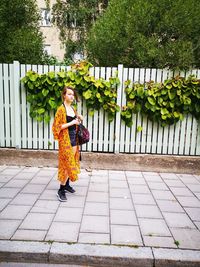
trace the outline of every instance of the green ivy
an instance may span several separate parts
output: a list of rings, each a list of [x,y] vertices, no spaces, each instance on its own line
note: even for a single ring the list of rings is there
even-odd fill
[[[116,112],[120,110],[119,106],[116,104],[117,90],[117,86],[119,83],[119,79],[116,77],[112,77],[107,81],[102,78],[96,80],[93,76],[89,75],[89,69],[92,65],[85,61],[76,64],[72,64],[70,72],[61,71],[56,73],[55,72],[51,72],[44,74],[39,74],[33,71],[28,71],[22,81],[27,92],[27,100],[30,104],[30,116],[40,121],[45,120],[45,122],[50,122],[50,111],[56,111],[58,107],[62,103],[61,96],[61,91],[65,85],[70,86],[76,89],[79,95],[86,101],[86,105],[91,115],[95,112],[93,111],[102,108],[107,112],[109,120],[111,121],[114,119]]]
[[[152,81],[148,82],[144,84],[135,83],[131,85],[129,79],[126,83],[126,87],[125,89],[127,101],[126,106],[122,106],[121,117],[125,122],[127,126],[131,127],[132,123],[132,117],[133,113],[139,113],[146,115],[153,121],[159,122],[162,126],[169,125],[173,124],[180,120],[183,120],[185,114],[192,114],[196,119],[200,119],[200,80],[199,80],[193,76],[189,76],[187,79],[179,76],[171,79],[164,80],[164,83],[156,83]]]
[[[102,108],[107,112],[110,122],[114,119],[116,112],[120,111],[120,107],[116,104],[117,94],[117,86],[120,82],[117,77],[112,77],[107,81],[102,78],[97,79],[89,74],[89,68],[93,66],[85,61],[75,64],[73,64],[70,71],[51,72],[44,74],[39,74],[33,71],[28,71],[22,81],[27,92],[27,100],[30,104],[30,116],[40,121],[44,120],[49,123],[50,117],[50,111],[56,111],[61,104],[61,91],[65,85],[75,88],[80,96],[85,100],[90,115],[93,115],[95,110]],[[192,75],[187,78],[177,77],[166,80],[162,83],[156,83],[151,81],[144,84],[136,83],[131,84],[129,80],[125,82],[125,91],[127,100],[126,105],[121,108],[121,116],[127,126],[131,127],[133,123],[132,117],[134,113],[140,113],[146,115],[153,121],[159,122],[162,126],[174,124],[178,121],[183,119],[185,114],[191,114],[198,119],[200,118],[200,81]],[[142,126],[136,130],[142,131]]]

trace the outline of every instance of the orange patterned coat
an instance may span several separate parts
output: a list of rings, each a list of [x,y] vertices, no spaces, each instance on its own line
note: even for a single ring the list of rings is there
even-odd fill
[[[66,111],[64,105],[61,105],[58,109],[55,116],[52,128],[55,140],[58,140],[59,147],[58,160],[58,180],[62,183],[60,184],[65,184],[68,178],[68,176],[71,181],[76,181],[78,178],[78,173],[80,173],[79,151],[79,147],[77,145],[77,150],[74,157],[74,155],[73,150],[71,144],[69,135],[68,130],[68,128],[62,129],[60,128],[63,124],[67,123],[66,118]]]

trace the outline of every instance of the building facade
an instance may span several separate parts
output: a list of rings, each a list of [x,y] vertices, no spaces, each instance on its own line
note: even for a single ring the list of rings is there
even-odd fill
[[[41,21],[40,26],[41,24],[41,30],[44,36],[44,42],[45,44],[44,49],[49,55],[53,55],[54,56],[59,60],[63,60],[65,51],[64,45],[61,42],[59,38],[59,32],[58,28],[54,26],[51,22],[51,10],[54,3],[56,3],[56,0],[50,0],[50,10],[47,9],[46,4],[44,0],[37,0],[37,3],[39,8],[41,12]]]

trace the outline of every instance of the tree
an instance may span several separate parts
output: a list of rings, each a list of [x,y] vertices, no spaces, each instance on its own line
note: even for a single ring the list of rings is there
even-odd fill
[[[88,35],[87,47],[89,58],[93,64],[108,66],[112,66],[120,63],[130,67],[151,67],[164,68],[164,67],[185,69],[191,67],[200,67],[200,1],[192,0],[136,0],[111,0],[103,16],[98,19],[91,29]]]
[[[52,14],[53,18],[53,23],[59,28],[60,34],[60,38],[63,44],[65,44],[66,50],[65,58],[72,59],[75,53],[84,54],[85,50],[85,41],[87,37],[88,30],[89,30],[96,19],[107,6],[108,4],[108,0],[57,0],[53,6],[53,10]]]
[[[5,62],[10,63],[17,59],[21,63],[25,63],[36,64],[42,62],[43,50],[43,38],[42,34],[39,29],[39,23],[40,15],[34,0],[15,0],[9,1],[5,0],[1,0],[0,3],[0,62]]]

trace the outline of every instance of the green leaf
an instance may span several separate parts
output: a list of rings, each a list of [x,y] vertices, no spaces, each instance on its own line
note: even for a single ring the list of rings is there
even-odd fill
[[[41,109],[37,109],[37,113],[39,114],[43,114],[45,111],[45,109],[43,108],[39,108]]]
[[[137,132],[141,132],[143,129],[143,127],[142,126],[138,126],[137,128]]]
[[[86,100],[91,98],[92,94],[91,90],[87,90],[87,91],[83,93],[83,95]]]
[[[43,89],[42,92],[43,96],[47,96],[49,92],[49,90],[45,89]]]
[[[156,103],[155,99],[151,97],[146,98],[148,99],[148,101],[151,105],[155,105]]]

